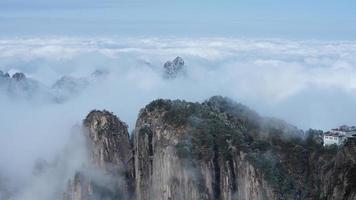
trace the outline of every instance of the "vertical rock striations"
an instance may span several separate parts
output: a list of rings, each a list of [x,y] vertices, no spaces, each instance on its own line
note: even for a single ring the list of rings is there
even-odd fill
[[[133,157],[126,123],[121,122],[115,115],[107,111],[99,111],[95,110],[90,112],[84,121],[85,134],[87,141],[90,164],[83,170],[76,173],[74,180],[69,182],[68,190],[65,195],[65,199],[72,200],[101,199],[111,200],[112,199],[130,199],[133,192]]]
[[[331,200],[352,200],[356,199],[356,138],[350,138],[341,148],[333,159],[325,165],[322,166],[322,173],[319,174],[319,178],[322,184],[321,191],[321,198]]]
[[[104,199],[170,200],[199,199],[229,200],[254,199],[260,200],[269,199],[322,199],[351,200],[356,198],[356,139],[349,139],[345,145],[339,148],[324,148],[318,139],[321,131],[309,130],[306,138],[302,131],[280,120],[260,117],[258,114],[244,106],[222,97],[213,97],[203,103],[192,103],[183,101],[157,100],[152,102],[140,111],[132,137],[132,145],[130,141],[127,126],[111,113],[106,111],[92,111],[84,121],[89,153],[92,167],[87,167],[77,173],[68,185],[68,190],[65,195],[65,200]]]
[[[306,139],[302,131],[280,120],[260,117],[257,113],[240,104],[235,103],[228,99],[215,96],[202,104],[181,101],[157,100],[145,107],[140,113],[133,136],[134,140],[136,187],[136,199],[267,199],[355,199],[356,185],[355,141],[351,139],[342,147],[338,150],[323,148],[312,132]]]
[[[90,112],[84,121],[84,125],[87,130],[89,144],[90,146],[90,157],[95,165],[99,168],[104,170],[109,173],[114,175],[118,174],[120,175],[124,175],[128,177],[132,177],[131,171],[132,173],[133,168],[131,160],[133,157],[131,149],[131,145],[129,140],[129,136],[126,124],[119,120],[116,116],[111,113],[107,111],[97,111],[97,110]]]
[[[185,127],[175,127],[164,122],[164,113],[154,109],[161,109],[153,107],[151,112],[148,107],[141,113],[137,123],[134,135],[135,168],[136,180],[136,199],[209,199],[212,197],[206,187],[202,185],[202,175],[197,171],[186,161],[177,155],[176,146],[183,138],[190,134]],[[161,106],[170,106],[163,101]],[[162,102],[153,102],[155,103],[159,104]]]
[[[214,199],[274,199],[275,197],[271,187],[263,180],[262,174],[249,163],[245,154],[240,152],[244,147],[243,141],[248,139],[243,132],[243,128],[228,122],[224,117],[214,112],[209,106],[196,103],[189,103],[181,101],[156,100],[141,111],[136,126],[134,134],[135,167],[136,181],[136,199]]]

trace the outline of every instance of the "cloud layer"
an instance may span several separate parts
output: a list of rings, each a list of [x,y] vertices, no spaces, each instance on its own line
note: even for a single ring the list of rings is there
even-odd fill
[[[303,117],[312,118],[319,115],[320,109],[329,110],[337,109],[342,120],[333,123],[349,123],[353,121],[343,119],[353,108],[341,103],[355,98],[356,80],[356,42],[328,42],[306,41],[270,40],[258,40],[223,38],[178,39],[138,38],[104,38],[100,39],[84,38],[28,38],[25,39],[0,40],[0,70],[13,72],[18,71],[24,72],[29,76],[47,85],[51,85],[62,76],[67,75],[78,77],[86,76],[96,70],[108,70],[112,72],[111,76],[103,85],[107,84],[114,89],[108,96],[116,97],[115,93],[122,94],[131,99],[142,99],[142,94],[146,94],[144,99],[149,100],[160,97],[169,98],[188,98],[188,100],[198,101],[216,94],[226,95],[244,103],[250,105],[263,112],[285,118],[302,127],[328,128],[336,124],[324,124],[320,118],[321,123],[306,122],[292,116],[296,112],[293,107],[304,107],[307,114]],[[187,65],[188,75],[185,79],[168,82],[161,78],[163,63],[177,56],[183,57]],[[105,88],[94,88],[88,93],[99,93]],[[333,118],[325,123],[334,121],[334,111],[323,118]],[[105,98],[109,101],[120,101],[123,97],[117,99]],[[91,100],[78,98],[85,104]],[[318,107],[318,112],[313,113],[314,107]],[[295,99],[304,99],[297,103]],[[132,110],[136,115],[138,110]],[[122,101],[122,105],[129,102]]]
[[[97,69],[103,69],[116,72],[114,79],[119,78],[113,85],[133,83],[131,90],[141,90],[159,93],[158,89],[171,85],[173,90],[180,90],[180,87],[174,87],[175,82],[165,82],[160,78],[162,67],[165,61],[170,60],[177,56],[181,56],[185,59],[189,72],[188,79],[177,85],[194,82],[199,88],[190,87],[193,92],[204,93],[211,95],[218,93],[242,100],[262,101],[269,104],[282,103],[311,90],[317,93],[319,91],[325,94],[336,91],[345,95],[353,96],[356,86],[355,72],[356,60],[356,42],[327,42],[305,41],[269,40],[258,40],[219,38],[182,39],[133,38],[129,39],[111,38],[94,39],[90,38],[29,38],[26,39],[0,40],[0,70],[7,71],[22,71],[32,77],[49,85],[63,75],[85,76]],[[166,92],[162,90],[162,96],[170,97]],[[176,97],[185,97],[185,94],[177,94]],[[190,97],[194,100],[201,100],[202,96],[198,98]],[[188,88],[186,93],[190,92]]]
[[[13,74],[18,71],[24,72],[27,76],[39,82],[45,88],[49,88],[63,76],[70,76],[79,79],[90,76],[94,70],[104,70],[110,72],[105,79],[91,84],[68,100],[60,103],[49,101],[45,98],[29,99],[9,97],[4,93],[0,94],[1,113],[0,120],[1,129],[0,140],[0,167],[3,173],[13,175],[13,179],[28,181],[31,173],[34,160],[41,158],[49,160],[66,144],[72,125],[80,122],[91,109],[107,109],[112,111],[129,124],[129,130],[133,129],[139,110],[155,98],[185,99],[191,101],[201,101],[215,95],[227,96],[249,106],[264,115],[281,118],[304,129],[310,128],[327,129],[344,124],[356,125],[356,108],[354,104],[356,97],[356,42],[332,42],[220,38],[77,38],[52,37],[50,38],[20,38],[0,40],[0,70]],[[187,72],[185,76],[170,81],[163,78],[163,64],[179,55],[184,59]],[[24,170],[17,172],[17,166],[24,166]]]

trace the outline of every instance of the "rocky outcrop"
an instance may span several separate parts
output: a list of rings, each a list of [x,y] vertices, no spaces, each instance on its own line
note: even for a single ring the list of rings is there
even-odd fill
[[[69,180],[66,191],[63,195],[63,200],[103,200],[130,199],[128,191],[122,190],[124,186],[122,184],[120,177],[110,175],[100,172],[102,171],[97,171],[89,170],[91,171],[78,172],[75,174],[73,180]]]
[[[214,97],[202,104],[180,101],[158,100],[153,102],[144,108],[140,113],[134,133],[135,170],[136,178],[136,199],[353,199],[356,191],[353,187],[355,182],[354,162],[355,156],[355,144],[349,142],[339,150],[324,149],[315,135],[320,135],[319,131],[310,134],[308,138],[303,139],[304,133],[295,127],[276,119],[263,118],[253,111],[242,105],[220,97]]]
[[[279,120],[263,118],[253,111],[242,105],[221,97],[214,97],[202,103],[192,103],[183,101],[155,100],[141,110],[130,143],[127,126],[111,113],[106,111],[92,111],[84,121],[88,140],[91,162],[97,171],[85,170],[78,172],[69,184],[65,199],[73,200],[92,199],[135,199],[139,200],[198,199],[215,199],[219,200],[250,199],[262,200],[267,199],[348,199],[355,199],[356,191],[356,139],[351,137],[340,149],[323,147],[319,140],[321,132],[309,129],[307,138],[297,128]]]
[[[178,77],[176,76],[184,75],[185,71],[184,61],[181,57],[177,57],[172,61],[167,61],[164,65],[164,78],[171,79]]]
[[[143,111],[138,119],[134,136],[135,167],[136,181],[136,199],[212,199],[212,187],[210,186],[210,191],[204,186],[200,187],[202,182],[202,174],[196,173],[194,167],[185,162],[185,160],[179,158],[175,148],[179,141],[189,134],[185,128],[177,128],[163,122],[163,117],[164,113],[156,112]],[[207,171],[207,177],[212,171]]]
[[[95,110],[90,112],[84,121],[85,137],[86,135],[89,154],[90,164],[82,171],[77,172],[73,180],[69,182],[67,190],[63,199],[70,200],[103,199],[128,199],[132,198],[133,190],[133,158],[129,136],[126,124],[121,121],[114,115],[107,111],[99,111]]]
[[[210,108],[204,105],[177,101],[168,101],[158,100],[147,106],[140,114],[134,134],[135,167],[136,181],[136,199],[272,199],[276,197],[272,189],[264,180],[262,174],[248,162],[245,154],[232,145],[239,140],[244,140],[245,136],[241,128],[230,124],[218,115],[214,114]]]
[[[347,140],[347,141],[336,154],[336,156],[329,162],[325,165],[322,166],[322,173],[319,174],[320,181],[322,184],[320,197],[323,199],[334,200],[351,200],[356,199],[356,138],[351,138]]]
[[[75,174],[74,179],[69,181],[67,190],[64,194],[63,200],[85,200],[94,199],[94,196],[92,187],[92,183],[89,179],[78,172],[78,173]]]
[[[126,124],[119,120],[116,116],[111,113],[107,111],[97,111],[97,110],[90,112],[84,121],[84,125],[87,130],[88,134],[89,143],[91,152],[91,157],[95,165],[111,174],[121,173],[124,174],[127,172],[132,172],[132,162],[133,157],[131,149],[131,145],[129,140],[129,136]]]

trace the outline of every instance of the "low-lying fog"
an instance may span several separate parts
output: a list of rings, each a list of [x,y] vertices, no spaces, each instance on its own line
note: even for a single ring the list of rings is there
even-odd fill
[[[133,129],[139,110],[151,101],[158,98],[183,99],[190,101],[202,101],[214,95],[227,96],[250,107],[263,115],[280,118],[301,128],[329,129],[343,124],[356,125],[356,42],[334,42],[236,39],[228,38],[175,39],[139,38],[124,39],[120,38],[22,38],[0,39],[0,70],[12,74],[22,72],[30,79],[36,81],[39,89],[32,93],[23,95],[18,92],[12,93],[5,89],[0,89],[0,166],[1,176],[14,186],[30,184],[34,160],[39,158],[50,160],[62,150],[67,143],[72,126],[79,123],[91,109],[106,109],[115,113]],[[166,61],[172,60],[178,56],[182,57],[185,62],[186,74],[173,79],[164,79],[163,74],[163,66]],[[52,85],[64,76],[71,76],[75,83],[81,83],[58,99],[53,98],[56,92]],[[106,74],[98,80],[92,78],[92,73],[97,70]]]

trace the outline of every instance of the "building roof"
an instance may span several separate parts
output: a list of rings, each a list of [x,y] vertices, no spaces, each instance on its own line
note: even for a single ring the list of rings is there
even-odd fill
[[[339,133],[329,132],[331,131],[324,133],[324,136],[328,136],[339,137],[344,137],[344,135],[340,135]]]

